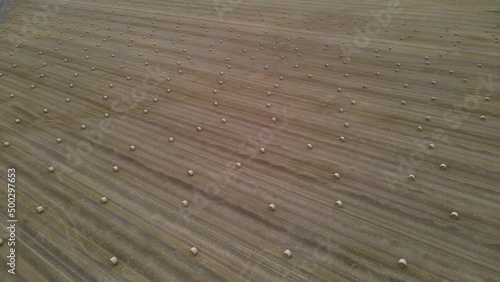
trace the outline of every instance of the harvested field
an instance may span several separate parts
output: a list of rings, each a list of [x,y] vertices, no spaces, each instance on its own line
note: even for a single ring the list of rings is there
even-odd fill
[[[500,31],[500,2],[491,0],[477,1],[286,0],[122,1],[18,0],[0,7],[0,63],[0,224],[2,281],[498,281],[500,276],[500,56],[498,38]],[[9,263],[12,218],[15,218],[15,276]],[[15,216],[8,213],[13,176],[7,171],[15,168]]]

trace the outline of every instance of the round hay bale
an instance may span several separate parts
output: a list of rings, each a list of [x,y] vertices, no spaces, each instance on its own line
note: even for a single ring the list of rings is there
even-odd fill
[[[402,267],[406,267],[407,265],[407,261],[405,259],[401,258],[400,260],[399,258],[398,265],[398,266]]]
[[[113,168],[114,172],[118,172],[119,171],[119,167],[117,166],[113,166]]]
[[[196,256],[198,253],[198,251],[196,247],[192,247],[191,249],[190,247],[190,252],[192,256]]]
[[[276,204],[271,204],[273,203],[269,204],[268,209],[270,211],[275,211],[276,206],[274,205]]]
[[[38,213],[40,213],[44,212],[44,207],[42,206],[38,206],[36,209]]]
[[[110,260],[113,266],[117,264],[118,263],[118,259],[116,257],[112,257],[111,259],[110,257]]]
[[[459,216],[457,212],[451,212],[450,217],[453,219],[458,220],[459,218]]]
[[[340,207],[344,206],[343,205],[342,201],[338,200],[339,201],[336,201],[335,205],[340,208]]]
[[[189,176],[193,176],[194,175],[194,171],[192,170],[188,170],[188,172],[187,172]]]
[[[106,204],[108,200],[107,201],[107,197],[101,197],[100,201],[101,201],[102,204]]]
[[[55,171],[55,168],[51,166],[51,167],[48,168],[49,172],[52,173]]]
[[[287,259],[291,257],[292,256],[292,252],[288,249],[286,249],[283,254],[286,259],[287,257]]]
[[[184,200],[181,202],[184,207],[187,207],[189,203],[188,202],[187,200]]]

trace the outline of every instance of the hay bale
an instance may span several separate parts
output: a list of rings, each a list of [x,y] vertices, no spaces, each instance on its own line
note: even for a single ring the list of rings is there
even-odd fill
[[[192,256],[196,256],[198,253],[198,251],[196,247],[192,247],[191,249],[190,247],[190,252]]]
[[[113,266],[117,264],[118,263],[118,259],[116,257],[112,257],[111,259],[110,257],[110,260]]]
[[[276,204],[269,204],[268,209],[270,211],[275,211],[276,206],[274,205]]]

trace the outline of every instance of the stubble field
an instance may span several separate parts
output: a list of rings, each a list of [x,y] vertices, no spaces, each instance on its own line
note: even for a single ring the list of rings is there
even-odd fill
[[[30,1],[13,1],[0,31],[0,161],[2,185],[0,200],[1,274],[9,281],[496,281],[500,275],[500,108],[499,3],[495,1],[283,1],[216,1]],[[8,274],[7,169],[16,169],[17,258],[15,275]],[[397,264],[401,257],[407,261],[406,267]],[[287,249],[293,253],[289,259],[282,254]],[[199,249],[196,256],[189,254],[192,247]],[[110,257],[119,259],[114,266]],[[458,212],[458,220],[449,216]]]

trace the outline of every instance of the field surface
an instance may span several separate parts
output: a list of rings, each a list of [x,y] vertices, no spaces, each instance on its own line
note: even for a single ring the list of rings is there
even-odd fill
[[[0,234],[0,281],[500,281],[500,47],[500,1],[284,0],[129,1],[18,0],[1,2],[0,9]],[[15,168],[15,275],[9,274],[9,247],[8,169]],[[118,258],[116,266],[109,259]],[[406,266],[397,263],[405,258]]]

